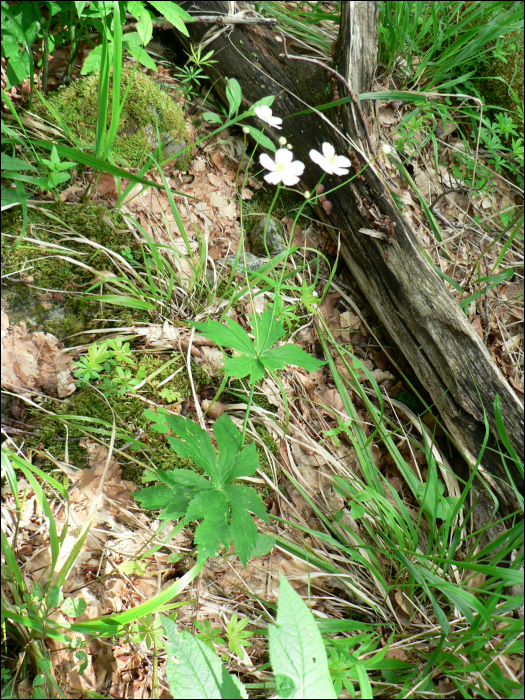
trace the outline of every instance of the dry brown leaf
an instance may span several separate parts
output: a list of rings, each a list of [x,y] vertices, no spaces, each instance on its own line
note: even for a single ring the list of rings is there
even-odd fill
[[[203,361],[208,367],[212,376],[217,376],[222,370],[224,363],[223,353],[216,347],[209,347],[201,344],[200,349]]]
[[[76,390],[76,384],[71,371],[71,354],[63,350],[63,346],[52,334],[40,332],[31,333],[27,331],[26,325],[23,321],[19,326],[9,326],[8,316],[2,310],[1,353],[1,384],[3,388],[23,396],[30,397],[41,392],[62,398],[69,396]]]
[[[390,126],[397,123],[397,118],[394,111],[391,107],[387,107],[380,110],[379,113],[379,120],[382,125],[386,126]]]
[[[476,315],[473,320],[472,318],[471,324],[472,326],[482,341],[484,340],[484,333],[482,325],[480,316]]]

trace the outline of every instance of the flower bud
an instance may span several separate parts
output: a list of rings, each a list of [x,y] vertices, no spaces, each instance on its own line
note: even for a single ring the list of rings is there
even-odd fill
[[[384,155],[387,156],[392,152],[392,149],[390,145],[386,143],[383,143],[381,147],[381,150]]]
[[[284,136],[280,136],[282,137],[279,137],[278,142],[281,147],[283,147],[287,144],[287,140]]]
[[[309,199],[311,197],[311,193],[308,191],[307,191],[303,193],[303,195],[305,199]]]
[[[250,129],[248,127],[244,126],[242,129],[242,130],[244,134],[248,134],[250,133]]]
[[[290,144],[287,144],[286,148],[289,150],[292,150],[293,148],[294,147]]]

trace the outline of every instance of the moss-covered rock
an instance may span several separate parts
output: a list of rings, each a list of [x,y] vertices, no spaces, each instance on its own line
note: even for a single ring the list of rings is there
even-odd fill
[[[161,143],[166,142],[163,148],[163,159],[168,158],[188,146],[190,142],[181,108],[168,95],[159,88],[153,80],[137,69],[133,75],[133,66],[123,66],[120,92],[122,101],[131,79],[131,85],[122,112],[113,151],[115,156],[131,167],[140,167],[155,150],[158,146],[157,127],[161,138]],[[57,112],[64,124],[79,138],[87,143],[93,143],[98,113],[98,96],[99,72],[95,72],[48,97],[51,108]],[[34,111],[52,122],[56,121],[52,113],[42,102],[37,100],[34,105]],[[187,170],[191,157],[191,149],[176,160],[175,166],[181,170]],[[112,83],[110,83],[110,90],[107,125],[111,123],[112,99]]]
[[[480,80],[476,80],[476,87],[484,98],[487,105],[494,106],[512,111],[516,111],[516,104],[507,86],[511,86],[520,101],[524,101],[524,38],[522,33],[520,36],[509,37],[509,42],[518,49],[506,58],[507,63],[501,60],[487,64],[479,74]]]

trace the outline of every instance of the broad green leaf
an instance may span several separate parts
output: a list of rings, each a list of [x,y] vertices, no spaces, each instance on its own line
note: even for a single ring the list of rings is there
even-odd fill
[[[162,621],[168,640],[166,651],[168,656],[166,670],[166,676],[168,680],[172,697],[178,700],[186,700],[190,698],[230,698],[234,700],[248,697],[246,692],[239,680],[228,673],[213,650],[208,648],[202,641],[185,630],[179,633],[174,622],[168,618],[163,617]]]
[[[246,332],[239,324],[228,318],[227,321],[228,327],[216,321],[200,322],[188,322],[193,326],[203,335],[213,341],[218,345],[225,347],[230,347],[242,353],[252,357],[255,356],[253,344]]]
[[[149,11],[145,8],[144,3],[133,0],[129,0],[127,4],[127,10],[140,21],[135,25],[141,41],[143,46],[147,45],[151,39],[153,30],[151,17]]]
[[[248,559],[251,555],[256,545],[258,530],[251,516],[243,506],[234,500],[229,500],[232,515],[231,526],[232,536],[234,540],[238,557],[246,569]]]
[[[189,522],[193,520],[203,519],[195,532],[195,542],[198,546],[198,563],[217,555],[221,541],[227,549],[231,539],[231,532],[229,524],[229,505],[225,493],[218,490],[200,492],[191,502],[186,513],[185,521]]]
[[[323,641],[312,614],[284,576],[281,573],[277,618],[277,624],[269,626],[270,659],[275,677],[278,698],[296,699],[303,698],[336,698],[329,670]]]
[[[214,427],[214,432],[219,450],[219,457],[217,470],[217,474],[222,484],[233,480],[225,475],[225,467],[228,467],[234,463],[241,447],[242,443],[242,435],[236,426],[227,415],[223,415],[216,420]]]
[[[286,344],[282,346],[268,351],[260,358],[265,367],[273,371],[277,369],[283,369],[289,364],[296,365],[310,372],[313,372],[321,368],[326,362],[318,360],[294,344]]]
[[[262,132],[258,129],[252,126],[247,124],[243,124],[242,127],[247,129],[252,137],[257,143],[257,145],[263,148],[272,152],[276,152],[276,147],[272,141]]]
[[[220,116],[219,115],[215,113],[206,112],[202,114],[202,116],[207,122],[212,123],[222,124],[222,120]]]
[[[37,168],[31,164],[21,159],[14,157],[8,155],[4,153],[1,153],[1,169],[5,171],[23,171],[28,170],[35,171]]]
[[[189,36],[188,32],[185,26],[184,22],[192,22],[193,20],[191,16],[174,2],[157,1],[149,0],[149,3],[177,29],[186,36]]]
[[[252,557],[259,557],[264,556],[271,552],[276,543],[273,538],[263,533],[258,533],[257,540],[255,545],[252,551],[249,556]]]
[[[210,437],[200,426],[179,416],[174,416],[170,415],[167,419],[168,425],[172,431],[182,439],[168,437],[168,441],[176,453],[180,456],[192,459],[196,465],[203,469],[212,479],[215,475],[217,458]]]
[[[229,358],[225,361],[224,370],[226,376],[229,377],[231,376],[240,379],[250,374],[250,381],[255,382],[260,380],[264,375],[264,367],[260,360],[258,360],[252,357],[241,356],[239,357]]]
[[[251,316],[254,329],[254,334],[256,339],[255,344],[259,355],[263,354],[277,342],[285,334],[285,330],[283,324],[275,319],[274,312],[270,309],[266,309],[260,317]]]
[[[252,105],[251,111],[253,112],[253,111],[255,107],[266,106],[271,107],[275,99],[275,95],[271,95],[264,97],[259,100]]]
[[[137,32],[133,32],[123,36],[122,41],[123,47],[127,49],[133,58],[135,58],[140,64],[145,66],[149,70],[157,71],[157,66],[146,50],[143,48],[141,38]]]
[[[226,90],[226,94],[229,104],[229,117],[236,115],[239,109],[241,103],[242,95],[242,91],[241,87],[239,83],[235,78],[230,78],[232,79],[227,79]]]
[[[231,461],[227,464],[227,470],[224,474],[224,482],[228,483],[242,476],[250,476],[254,474],[258,465],[257,453],[255,443],[252,443],[243,449],[241,453],[237,455],[235,459]]]
[[[167,422],[168,412],[164,409],[158,407],[158,413],[156,413],[147,408],[144,412],[144,416],[149,420],[153,421],[152,429],[160,433],[167,433],[169,429]]]

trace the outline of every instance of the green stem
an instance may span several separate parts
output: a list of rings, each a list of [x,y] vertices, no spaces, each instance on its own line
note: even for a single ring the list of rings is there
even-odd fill
[[[242,436],[241,449],[244,447],[246,435],[247,425],[248,420],[251,407],[253,401],[253,397],[255,386],[255,382],[252,381],[251,385],[249,398],[245,416],[243,427]]]

